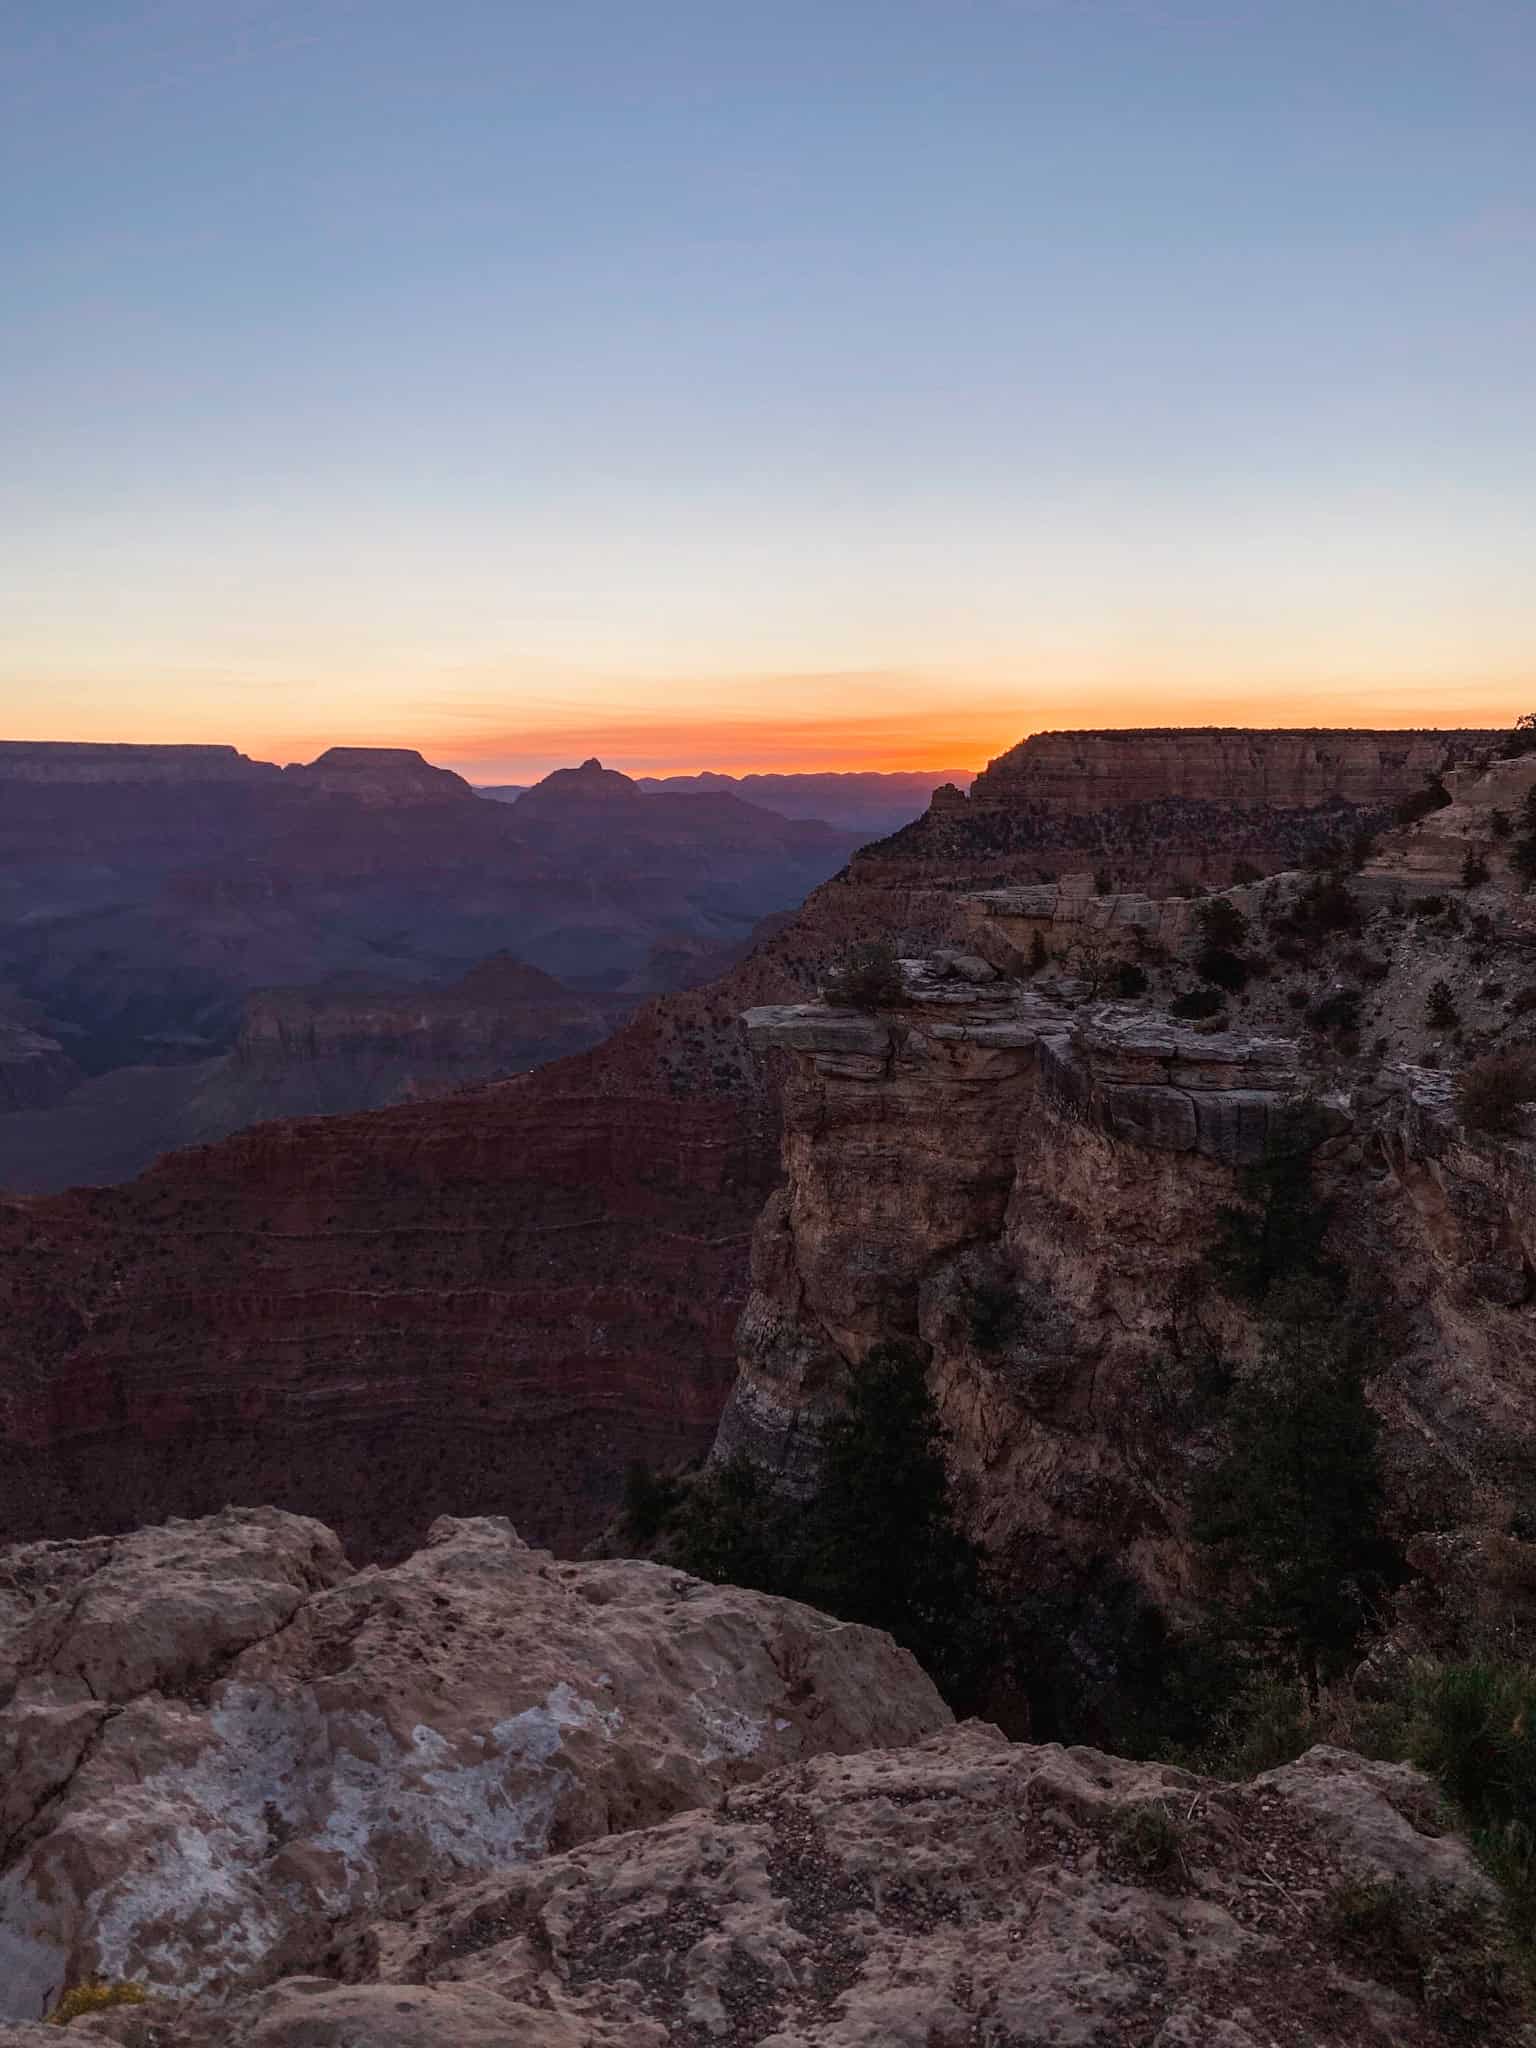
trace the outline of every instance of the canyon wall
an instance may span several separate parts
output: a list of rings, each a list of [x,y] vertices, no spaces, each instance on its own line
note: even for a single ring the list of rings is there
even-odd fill
[[[859,1043],[844,1052],[863,1066],[836,1089],[788,1038],[744,1042],[744,1010],[805,1001],[851,944],[884,934],[911,951],[974,938],[968,892],[1036,881],[1041,853],[967,849],[962,837],[940,858],[861,857],[713,985],[649,1003],[606,1044],[501,1086],[369,1114],[277,1124],[172,1157],[131,1185],[0,1203],[0,1535],[79,1534],[239,1500],[270,1500],[338,1522],[361,1555],[398,1554],[436,1513],[510,1511],[533,1539],[574,1549],[610,1515],[630,1459],[664,1464],[707,1448],[735,1373],[734,1323],[747,1302],[752,1226],[780,1179],[778,1077],[789,1072],[790,1166],[799,1195],[775,1195],[758,1242],[752,1329],[747,1387],[804,1370],[791,1408],[815,1399],[879,1332],[937,1329],[955,1260],[982,1260],[960,1293],[993,1287],[988,1261],[1035,1260],[1076,1320],[1040,1320],[1040,1344],[1067,1347],[1031,1381],[1048,1410],[1024,1452],[1000,1376],[956,1343],[949,1413],[977,1412],[970,1457],[978,1476],[1022,1456],[1061,1483],[1095,1431],[1094,1402],[1124,1401],[1131,1456],[1153,1340],[1122,1343],[1117,1327],[1186,1329],[1172,1307],[1259,1112],[1248,1098],[1275,1090],[1252,1073],[1202,1089],[1152,1074],[1162,1055],[1121,1042],[1074,1053],[1053,1093],[1039,1085],[1057,1043],[1082,1030],[1080,990],[1049,1032],[1017,1015],[1018,1044],[940,1037],[919,1066]],[[1455,1150],[1431,1163],[1413,1138],[1415,1201],[1399,1225],[1407,1246],[1394,1287],[1431,1272],[1448,1349],[1465,1323],[1505,1377],[1505,1307],[1454,1307],[1467,1267],[1487,1266],[1511,1229],[1496,1206],[1477,1226],[1479,1253],[1443,1251],[1481,1203]],[[1149,1580],[1181,1578],[1173,1488],[1113,1483]],[[1073,1107],[1075,1061],[1114,1096],[1102,1127],[1086,1125]],[[838,1213],[820,1252],[786,1220],[790,1199]],[[1092,1537],[1094,1511],[1043,1497],[1031,1515]],[[1266,1021],[1237,1035],[1273,1039],[1295,1031]],[[806,1029],[843,1028],[819,1005]],[[1197,1033],[1203,1070],[1223,1064]]]
[[[1224,1385],[1257,1355],[1262,1331],[1212,1263],[1223,1212],[1259,1199],[1257,1173],[1305,1143],[1311,1202],[1332,1218],[1327,1246],[1377,1320],[1381,1346],[1372,1380],[1396,1534],[1528,1516],[1536,1500],[1536,1126],[1529,1115],[1501,1133],[1468,1129],[1459,1112],[1455,1069],[1481,1051],[1528,1047],[1536,926],[1507,868],[1468,893],[1467,913],[1435,896],[1421,915],[1397,883],[1449,867],[1443,848],[1485,843],[1489,804],[1515,802],[1536,775],[1535,759],[1450,777],[1456,804],[1389,838],[1325,930],[1294,936],[1309,877],[1281,877],[1226,894],[1249,921],[1252,981],[1210,1022],[1174,1022],[1158,1006],[1198,979],[1199,921],[1188,901],[1093,895],[1087,881],[986,892],[961,904],[957,925],[991,961],[1021,967],[1023,932],[1051,934],[1054,965],[1029,983],[953,950],[904,963],[904,999],[878,1016],[805,1004],[758,1007],[746,1018],[754,1043],[784,1062],[785,1186],[771,1197],[754,1237],[752,1290],[739,1332],[740,1368],[715,1455],[745,1451],[796,1491],[814,1484],[817,1433],[877,1343],[920,1345],[950,1438],[969,1527],[1022,1590],[1077,1598],[1119,1576],[1171,1613],[1196,1611],[1202,1563],[1186,1527],[1191,1480],[1222,1443]],[[1107,1002],[1084,980],[1076,933],[1112,938],[1111,960],[1138,962],[1145,999]],[[1454,989],[1463,1020],[1452,1034],[1424,999],[1434,983]],[[1313,1019],[1314,998],[1345,995],[1353,1005],[1347,1029]]]
[[[1301,865],[1317,848],[1386,821],[1393,804],[1423,787],[1429,775],[1497,737],[1462,729],[1413,732],[1299,731],[1189,728],[1035,734],[989,764],[966,795],[957,788],[938,790],[924,818],[860,854],[851,870],[857,879],[886,889],[941,884],[973,888],[1042,881],[1085,868],[1109,875],[1116,885],[1165,891],[1181,883],[1227,884],[1238,864],[1265,873]]]
[[[1037,733],[989,763],[972,785],[970,802],[985,809],[1030,805],[1059,816],[1077,816],[1101,807],[1173,800],[1298,809],[1338,803],[1372,807],[1408,796],[1464,748],[1487,744],[1494,735],[1470,730],[1259,730],[1209,727]]]

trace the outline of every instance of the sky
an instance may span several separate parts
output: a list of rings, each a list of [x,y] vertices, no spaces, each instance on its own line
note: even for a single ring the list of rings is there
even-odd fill
[[[1036,728],[1153,723],[1501,723],[1536,704],[1536,10],[1521,0],[71,0],[0,4],[0,735],[23,738],[224,741],[285,761],[336,743],[412,746],[481,780],[520,779],[593,753],[628,770],[975,766]]]

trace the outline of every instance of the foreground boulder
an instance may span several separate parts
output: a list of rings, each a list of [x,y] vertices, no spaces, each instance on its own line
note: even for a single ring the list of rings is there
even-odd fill
[[[341,1947],[331,1976],[296,1976],[224,2011],[159,2008],[81,2027],[136,2048],[712,2048],[1035,2048],[1424,2048],[1475,2038],[1505,2048],[1522,2039],[1512,1992],[1501,1975],[1489,1889],[1461,1844],[1436,1832],[1430,1787],[1412,1771],[1324,1749],[1242,1786],[1077,1750],[1010,1746],[995,1730],[971,1723],[900,1751],[815,1760],[731,1791],[712,1806],[453,1889],[406,1921],[380,1924]],[[16,2030],[13,2048],[34,2048],[31,2030]]]
[[[525,1546],[503,1519],[438,1522],[423,1550],[395,1568],[354,1571],[322,1524],[272,1509],[235,1509],[114,1539],[21,1545],[0,1553],[0,2020],[37,2021],[68,1986],[92,1979],[141,1982],[151,1994],[217,2000],[284,1974],[323,1967],[342,1932],[362,1915],[403,1915],[455,1880],[698,1807],[774,1767],[817,1755],[908,1743],[949,1724],[950,1714],[913,1660],[877,1631],[837,1623],[795,1603],[715,1586],[642,1562],[563,1564]]]

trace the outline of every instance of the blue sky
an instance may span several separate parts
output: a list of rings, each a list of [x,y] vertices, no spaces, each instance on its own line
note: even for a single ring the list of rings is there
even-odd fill
[[[976,761],[1038,725],[1191,717],[1406,722],[1513,714],[1536,694],[1536,12],[1527,0],[974,0],[728,4],[354,0],[71,0],[0,12],[0,169],[9,309],[0,340],[0,727],[37,736],[220,739],[279,754],[339,740],[407,743],[489,774],[546,766],[597,746],[632,767]]]

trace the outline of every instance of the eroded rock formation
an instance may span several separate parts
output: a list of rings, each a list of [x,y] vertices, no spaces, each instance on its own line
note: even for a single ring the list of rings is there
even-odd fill
[[[643,1562],[562,1565],[522,1544],[504,1519],[437,1523],[424,1550],[392,1570],[351,1571],[334,1536],[318,1523],[266,1509],[228,1510],[206,1522],[171,1523],[116,1540],[22,1546],[0,1554],[0,2018],[43,2017],[66,1985],[101,1978],[174,1994],[220,1996],[329,1961],[346,1926],[360,1917],[406,1912],[450,1882],[710,1803],[730,1787],[816,1754],[900,1745],[948,1725],[950,1714],[910,1657],[879,1632],[837,1623],[796,1604],[699,1582]]]

